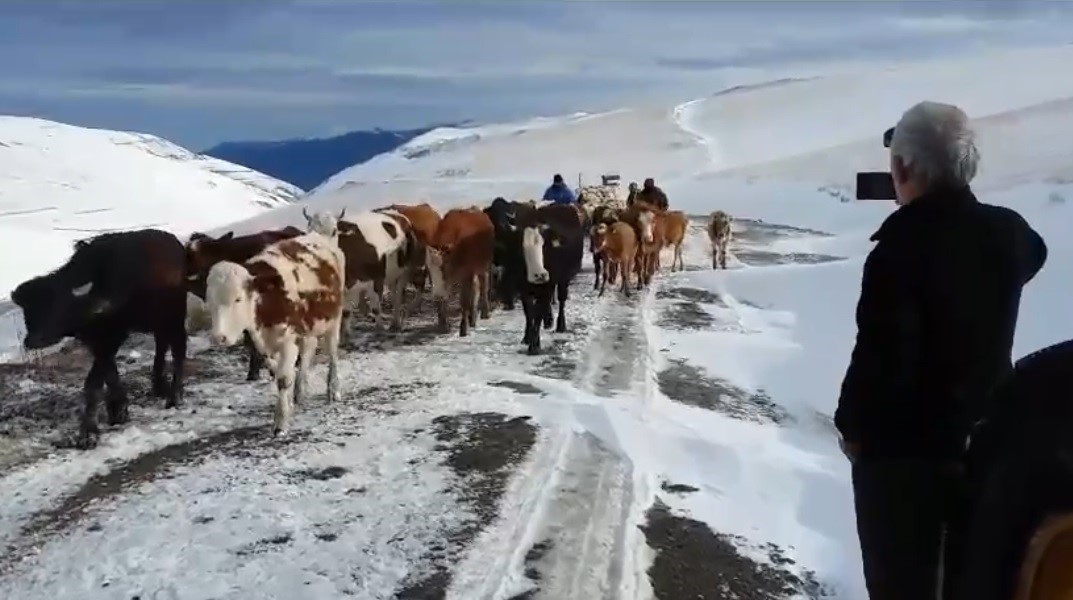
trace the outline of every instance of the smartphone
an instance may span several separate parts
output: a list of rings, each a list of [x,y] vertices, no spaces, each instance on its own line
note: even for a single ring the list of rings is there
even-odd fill
[[[894,187],[892,175],[888,172],[859,172],[856,176],[856,200],[892,200],[896,199],[896,195]]]

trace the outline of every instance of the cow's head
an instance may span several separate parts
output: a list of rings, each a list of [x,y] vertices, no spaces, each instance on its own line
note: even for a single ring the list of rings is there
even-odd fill
[[[544,251],[545,243],[550,243],[554,245],[559,242],[545,222],[523,228],[521,241],[527,274],[527,281],[533,284],[542,284],[550,282],[550,276],[544,265]]]
[[[108,311],[110,304],[106,299],[91,294],[93,283],[87,283],[73,288],[60,277],[53,273],[31,279],[19,285],[12,294],[12,301],[22,309],[26,328],[26,334],[23,341],[25,348],[31,350],[45,348],[60,342],[63,338],[71,335],[89,319]]]
[[[591,235],[593,251],[599,253],[604,249],[608,235],[610,234],[610,226],[605,223],[599,223],[591,228],[590,234]]]
[[[446,275],[444,271],[445,264],[451,250],[451,245],[441,247],[427,246],[425,254],[425,265],[431,282],[432,294],[434,298],[446,298],[448,291],[446,287]]]
[[[338,234],[338,221],[342,220],[345,215],[345,206],[337,216],[328,211],[320,211],[311,216],[308,213],[305,207],[303,207],[303,216],[307,222],[308,231],[315,232],[330,238],[335,238]]]
[[[647,244],[651,244],[654,240],[654,235],[653,231],[655,219],[655,213],[650,210],[641,210],[638,214],[637,221],[640,231],[642,241]]]
[[[219,254],[219,243],[230,241],[234,236],[234,232],[230,231],[216,239],[202,233],[193,233],[185,246],[185,271],[187,283],[187,289],[199,297],[204,299],[205,291],[205,279],[208,269],[222,258]]]
[[[245,267],[234,262],[222,261],[210,267],[207,279],[206,304],[211,320],[211,339],[214,344],[229,346],[240,341],[245,330],[253,327],[254,307],[251,286],[252,277]]]

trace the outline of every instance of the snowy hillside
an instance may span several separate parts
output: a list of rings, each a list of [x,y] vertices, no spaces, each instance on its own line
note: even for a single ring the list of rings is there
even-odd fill
[[[469,130],[432,131],[394,152],[343,172],[305,198],[310,208],[370,208],[390,202],[430,201],[442,207],[539,194],[554,172],[595,181],[601,172],[618,171],[626,181],[656,176],[673,206],[696,216],[686,244],[686,273],[661,273],[649,291],[628,301],[615,292],[596,297],[590,268],[578,277],[566,306],[568,333],[545,333],[545,356],[521,354],[521,312],[496,311],[467,338],[436,333],[427,308],[395,336],[359,323],[339,371],[345,400],[332,406],[323,401],[325,366],[320,360],[311,377],[313,398],[299,409],[293,435],[280,441],[269,438],[272,385],[244,383],[244,352],[207,349],[205,339],[193,339],[188,406],[167,412],[157,400],[134,398],[131,424],[106,429],[98,448],[83,453],[64,447],[73,424],[87,357],[74,351],[27,365],[0,365],[0,527],[0,595],[7,597],[320,597],[534,600],[864,597],[847,463],[838,450],[831,417],[854,335],[853,315],[868,238],[894,205],[850,200],[853,171],[886,167],[880,136],[910,104],[925,98],[960,103],[979,119],[982,200],[1015,207],[1047,240],[1051,257],[1025,292],[1015,355],[1073,336],[1068,283],[1073,280],[1073,155],[1073,80],[1058,75],[1073,56],[1069,46],[743,88],[668,109],[638,109]],[[711,271],[701,217],[719,207],[736,217],[729,271]],[[217,230],[303,224],[300,206],[287,206]],[[144,341],[125,357],[124,378],[143,388],[152,347]]]
[[[69,256],[72,242],[104,231],[156,226],[181,234],[240,219],[290,203],[301,192],[298,188],[237,165],[193,153],[163,139],[145,134],[89,129],[33,118],[0,116],[0,298],[6,297],[21,280],[57,266]],[[34,260],[26,260],[26,250],[32,249]]]

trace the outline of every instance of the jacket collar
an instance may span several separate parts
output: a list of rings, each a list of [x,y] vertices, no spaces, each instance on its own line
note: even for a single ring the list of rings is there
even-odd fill
[[[901,206],[887,217],[877,230],[870,236],[870,241],[877,241],[888,235],[894,234],[903,227],[922,218],[924,219],[979,203],[969,186],[955,187],[944,186],[933,190],[917,198],[907,205]]]

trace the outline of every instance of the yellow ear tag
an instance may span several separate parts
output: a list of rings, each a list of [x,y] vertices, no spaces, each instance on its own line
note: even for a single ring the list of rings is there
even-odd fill
[[[553,239],[551,243],[552,247],[558,247],[561,245],[559,240],[557,239]]]

